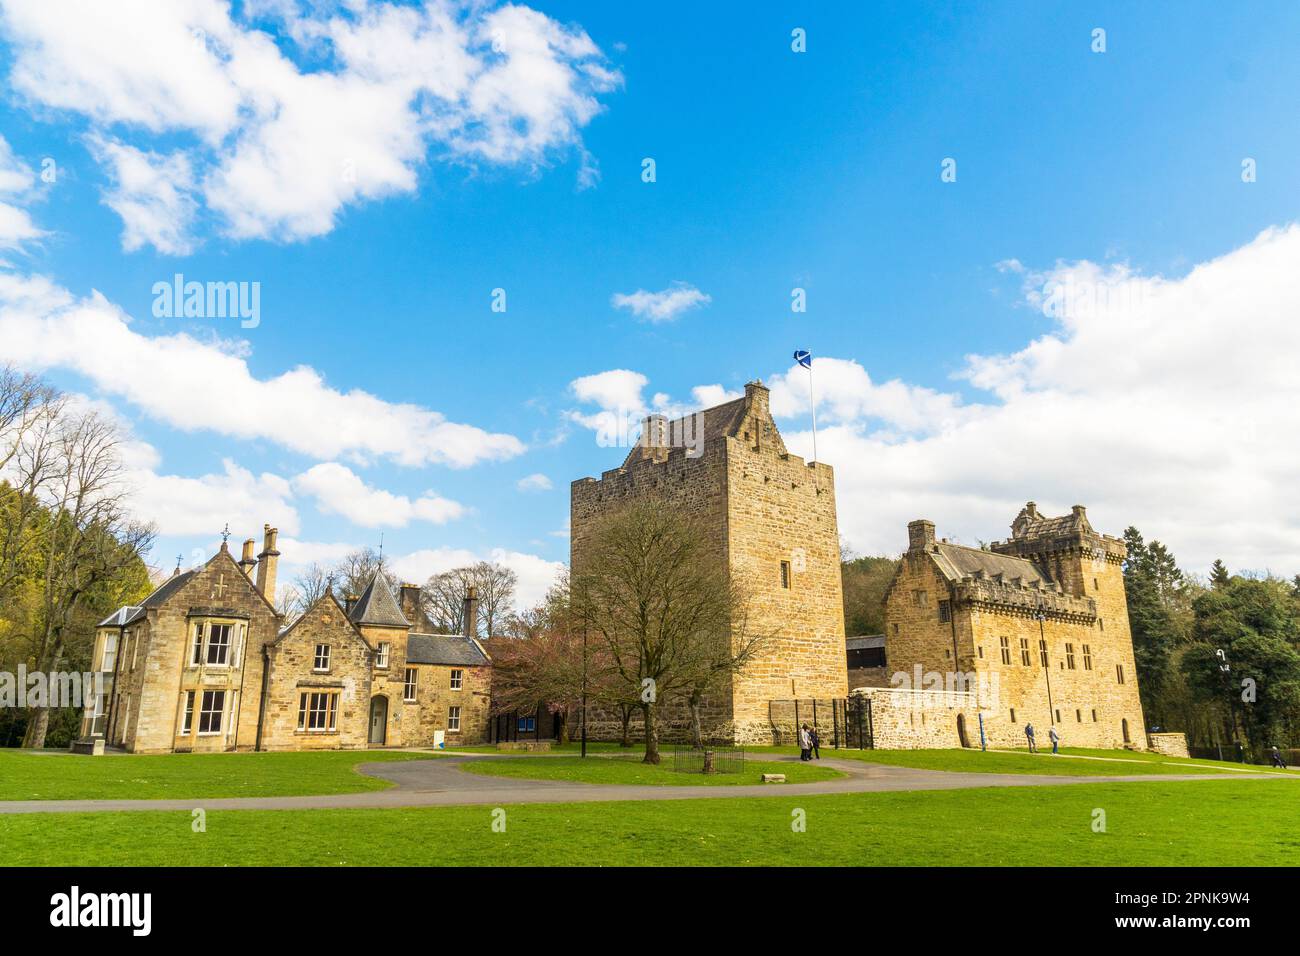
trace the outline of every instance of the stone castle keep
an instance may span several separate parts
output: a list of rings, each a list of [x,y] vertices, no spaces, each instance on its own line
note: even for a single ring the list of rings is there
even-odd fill
[[[576,575],[583,568],[585,547],[598,520],[631,501],[650,501],[700,518],[713,533],[717,559],[750,596],[749,630],[772,636],[757,659],[705,708],[711,734],[750,743],[772,743],[769,701],[797,698],[845,698],[848,689],[839,547],[833,469],[824,463],[808,463],[787,451],[770,413],[768,388],[756,382],[746,385],[744,397],[671,422],[659,417],[646,420],[642,438],[619,468],[573,482],[571,489],[571,565]],[[670,708],[664,715],[670,737],[675,717]]]

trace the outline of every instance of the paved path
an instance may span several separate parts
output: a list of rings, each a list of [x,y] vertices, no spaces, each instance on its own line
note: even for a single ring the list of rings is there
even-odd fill
[[[534,757],[465,754],[420,761],[360,764],[360,771],[392,782],[397,786],[383,791],[333,795],[175,800],[61,800],[0,802],[0,814],[120,811],[273,810],[424,807],[428,806],[708,799],[735,797],[788,797],[822,794],[936,790],[990,787],[1056,786],[1086,783],[1196,781],[1234,779],[1285,780],[1297,778],[1276,774],[1237,775],[1206,773],[1184,775],[1096,776],[1057,776],[947,772],[871,764],[859,760],[823,759],[819,764],[845,772],[846,777],[816,783],[700,786],[591,784],[496,777],[462,772],[462,765],[472,760],[538,759]],[[794,761],[798,757],[764,754],[764,761]]]

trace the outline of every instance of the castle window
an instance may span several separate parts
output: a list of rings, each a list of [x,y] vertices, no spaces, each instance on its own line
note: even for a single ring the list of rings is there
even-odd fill
[[[1059,708],[1055,712],[1055,723],[1061,723],[1061,714]]]
[[[1083,644],[1082,647],[1083,660],[1084,670],[1092,670],[1092,657],[1090,647],[1088,644]]]
[[[448,713],[448,732],[460,732],[460,722],[461,710],[460,706],[450,706]]]
[[[450,673],[450,689],[454,691],[458,691],[462,689],[463,683],[463,670],[459,669],[453,669]]]
[[[896,637],[899,633],[899,624],[894,622],[892,626],[893,633]]]
[[[977,649],[979,658],[982,659],[984,658],[983,646],[979,645]]]
[[[1020,638],[1020,653],[1022,666],[1031,666],[1031,654],[1028,638]]]
[[[1007,665],[1011,665],[1011,654],[1009,642],[1009,638],[1004,636],[1000,638],[1001,659],[1003,664]]]
[[[1075,662],[1074,645],[1071,643],[1066,643],[1065,647],[1066,655],[1066,665],[1068,669],[1073,670],[1075,669]]]
[[[791,586],[791,569],[789,561],[780,561],[780,584],[783,589],[789,589]]]
[[[1091,717],[1093,722],[1097,722],[1097,714],[1096,709],[1091,709]]]
[[[1048,667],[1047,646],[1045,640],[1040,639],[1039,644],[1040,663],[1043,668]]]
[[[226,624],[211,624],[209,628],[207,647],[207,665],[225,666],[228,662],[232,625]]]
[[[1098,622],[1099,629],[1104,632],[1104,620],[1099,617]]]
[[[313,670],[319,672],[327,672],[330,668],[330,645],[325,643],[315,645]]]
[[[1082,722],[1081,711],[1082,710],[1076,709],[1076,721],[1080,723]]]
[[[203,691],[199,720],[199,736],[221,734],[225,702],[225,691]]]
[[[1016,713],[1014,708],[1010,708],[1010,719],[1013,724],[1016,722]]]
[[[404,680],[404,696],[403,698],[405,702],[416,702],[418,672],[416,668],[409,667],[405,669]]]
[[[382,642],[377,645],[375,662],[375,666],[380,669],[386,669],[389,665],[390,648],[391,646],[389,642]]]
[[[1117,681],[1120,685],[1125,683],[1124,673],[1122,664],[1116,664]]]
[[[182,720],[181,735],[188,736],[192,731],[195,700],[195,691],[192,690],[185,692],[185,700]]]
[[[1098,579],[1094,577],[1094,590],[1099,590],[1099,586]]]
[[[949,600],[942,600],[938,602],[938,614],[940,623],[947,623],[951,621],[951,605]]]
[[[918,607],[923,607],[927,605],[928,601],[928,596],[926,591],[922,589],[913,590],[913,595],[914,605]]]
[[[301,694],[297,730],[313,733],[335,732],[336,728],[336,720],[338,692],[311,692]]]

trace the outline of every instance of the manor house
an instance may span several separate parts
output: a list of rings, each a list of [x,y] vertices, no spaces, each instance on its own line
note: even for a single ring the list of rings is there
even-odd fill
[[[381,572],[376,572],[362,594],[341,604],[328,592],[288,625],[273,605],[278,558],[277,530],[266,526],[262,552],[253,558],[254,539],[247,540],[238,562],[225,545],[202,567],[176,572],[139,605],[120,608],[98,625],[93,667],[105,675],[105,692],[84,717],[83,741],[102,741],[132,752],[205,752],[247,750],[294,750],[471,744],[487,739],[491,660],[468,626],[462,635],[433,633],[419,607],[418,586],[403,585],[397,598]],[[472,588],[465,620],[476,619]]]

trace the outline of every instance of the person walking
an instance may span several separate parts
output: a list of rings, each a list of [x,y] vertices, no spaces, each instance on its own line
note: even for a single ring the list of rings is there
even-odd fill
[[[1032,723],[1027,723],[1024,730],[1027,739],[1029,752],[1032,753],[1036,753],[1035,732]]]
[[[801,761],[810,761],[811,742],[808,725],[803,723],[798,734],[798,739],[801,752],[800,757]]]
[[[1270,758],[1271,765],[1278,768],[1284,769],[1286,768],[1286,764],[1277,746],[1273,745],[1271,749]]]
[[[819,737],[815,726],[809,729],[809,737],[812,754],[812,759],[820,759],[819,746]]]
[[[1051,742],[1053,755],[1059,755],[1059,747],[1060,737],[1055,727],[1053,726],[1049,728],[1049,738]]]

